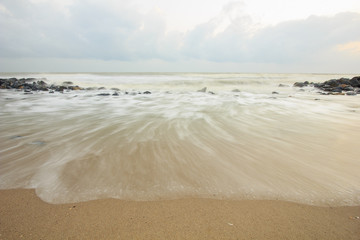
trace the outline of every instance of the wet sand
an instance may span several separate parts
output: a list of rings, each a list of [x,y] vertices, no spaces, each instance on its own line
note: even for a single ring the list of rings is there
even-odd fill
[[[360,215],[360,206],[352,207],[316,207],[281,201],[251,200],[235,201],[231,200],[192,199],[140,202],[109,199],[70,204],[63,204],[55,205],[46,203],[39,199],[33,190],[0,190],[0,239],[360,239],[360,219],[355,217]]]

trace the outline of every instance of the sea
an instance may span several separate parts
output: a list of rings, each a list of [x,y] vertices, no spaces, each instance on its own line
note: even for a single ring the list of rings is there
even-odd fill
[[[357,76],[342,74],[271,74],[249,73],[0,73],[0,78],[37,78],[47,83],[60,85],[66,81],[87,89],[60,92],[34,91],[30,95],[18,90],[0,89],[0,189],[13,189],[24,188],[35,189],[37,195],[44,201],[55,204],[71,203],[108,198],[127,200],[146,201],[190,198],[275,200],[279,200],[319,206],[351,206],[360,205],[360,96],[322,95],[313,87],[292,87],[295,82],[321,82],[331,79]]]

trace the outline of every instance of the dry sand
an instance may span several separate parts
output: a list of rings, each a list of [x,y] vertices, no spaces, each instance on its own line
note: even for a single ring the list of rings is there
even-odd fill
[[[99,200],[80,203],[56,205],[45,203],[38,198],[33,190],[0,190],[0,239],[337,239],[360,239],[360,219],[355,217],[360,215],[360,207],[316,207],[286,202],[274,201],[241,200],[241,201],[201,199],[190,199],[144,202],[126,201],[111,199]]]

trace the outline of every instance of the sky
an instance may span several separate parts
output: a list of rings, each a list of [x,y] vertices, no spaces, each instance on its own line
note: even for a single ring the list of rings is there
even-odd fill
[[[216,0],[125,0],[0,0],[0,72],[248,72],[303,73],[360,73],[360,0],[329,1],[317,0],[246,0],[238,1]]]

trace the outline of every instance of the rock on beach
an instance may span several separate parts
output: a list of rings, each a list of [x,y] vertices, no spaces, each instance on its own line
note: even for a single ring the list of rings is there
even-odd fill
[[[84,89],[78,86],[74,86],[72,82],[65,82],[64,81],[62,85],[56,85],[54,84],[50,85],[46,83],[46,79],[26,78],[16,79],[18,78],[9,78],[5,79],[0,79],[0,89],[17,89],[22,90],[26,93],[30,93],[32,91],[48,91],[51,93],[55,91],[59,92],[63,92],[65,90],[82,90]]]
[[[360,76],[357,76],[350,79],[349,78],[331,79],[326,81],[322,83],[310,83],[306,81],[307,82],[298,82],[294,83],[293,87],[301,87],[299,88],[310,86],[320,89],[322,94],[341,95],[357,95],[360,91]]]

